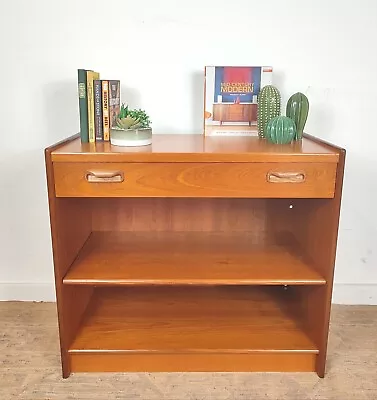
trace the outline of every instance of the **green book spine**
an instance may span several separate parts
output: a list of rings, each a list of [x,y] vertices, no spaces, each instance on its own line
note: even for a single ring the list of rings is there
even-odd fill
[[[87,90],[87,77],[85,69],[78,69],[78,86],[79,108],[80,128],[80,132],[81,142],[85,143],[89,142],[88,119],[88,113]]]

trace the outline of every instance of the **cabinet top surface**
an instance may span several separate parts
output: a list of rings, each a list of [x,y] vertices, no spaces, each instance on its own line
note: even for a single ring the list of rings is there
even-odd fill
[[[81,143],[79,137],[65,141],[58,145],[53,147],[51,153],[52,161],[59,162],[119,162],[123,161],[136,162],[338,162],[340,149],[311,137],[304,137],[302,141],[286,145],[276,145],[254,136],[246,137],[242,136],[236,137],[226,137],[204,136],[200,134],[154,134],[152,145],[137,147],[125,147],[113,146],[109,142]]]

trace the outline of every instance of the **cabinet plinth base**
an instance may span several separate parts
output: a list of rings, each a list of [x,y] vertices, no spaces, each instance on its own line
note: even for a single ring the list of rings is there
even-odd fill
[[[79,354],[70,354],[71,372],[183,372],[314,372],[317,355],[312,353],[290,354],[281,353],[261,354],[162,354],[155,355],[151,354],[144,354],[88,353],[83,353]]]

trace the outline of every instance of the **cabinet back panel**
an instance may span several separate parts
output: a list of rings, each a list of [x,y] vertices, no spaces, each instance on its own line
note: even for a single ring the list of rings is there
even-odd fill
[[[272,199],[238,199],[206,198],[202,199],[182,198],[110,198],[100,199],[91,199],[92,209],[92,231],[188,231],[221,232],[227,231],[242,232],[253,232],[258,235],[264,233],[273,228],[274,213],[269,211],[278,200]],[[289,230],[290,222],[288,218],[283,219],[280,213],[279,224],[279,230]],[[285,214],[289,217],[289,211]],[[285,223],[282,227],[282,219]],[[280,212],[282,207],[278,207]]]

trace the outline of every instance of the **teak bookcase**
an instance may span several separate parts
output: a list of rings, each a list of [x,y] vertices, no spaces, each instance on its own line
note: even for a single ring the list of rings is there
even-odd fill
[[[273,145],[257,137],[212,137],[200,135],[154,135],[152,146],[136,148],[113,147],[108,143],[82,144],[76,135],[45,150],[63,376],[68,377],[71,372],[105,371],[316,371],[320,377],[324,377],[345,154],[344,150],[307,135],[302,141],[289,145]]]

